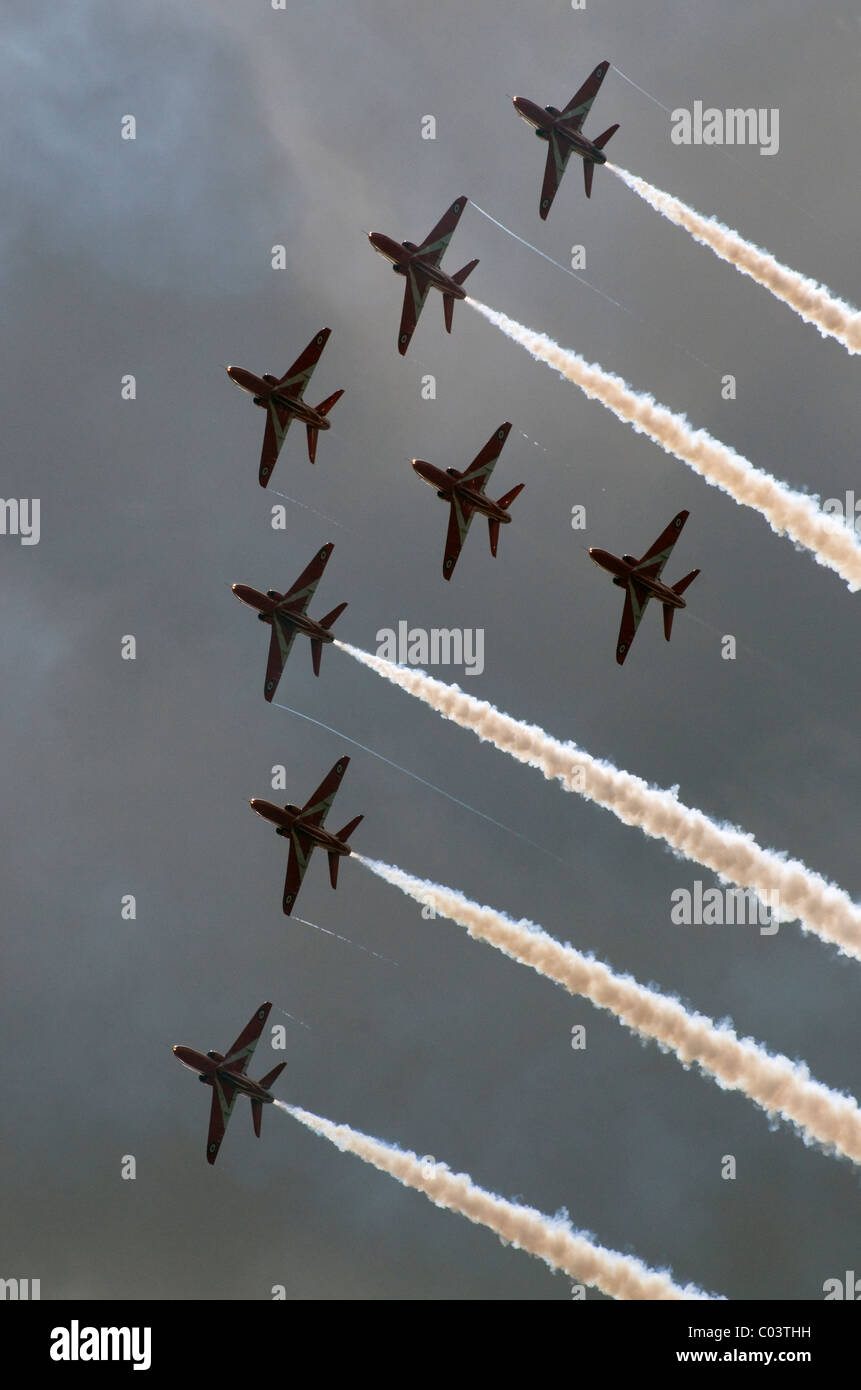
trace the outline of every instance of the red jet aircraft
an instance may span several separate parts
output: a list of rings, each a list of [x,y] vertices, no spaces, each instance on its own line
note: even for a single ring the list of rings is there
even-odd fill
[[[197,1073],[200,1081],[212,1087],[213,1092],[206,1152],[208,1163],[214,1164],[238,1095],[243,1094],[250,1098],[255,1135],[261,1136],[262,1105],[275,1101],[269,1089],[286,1065],[282,1061],[257,1083],[245,1074],[272,1005],[268,1002],[261,1005],[225,1056],[213,1050],[204,1055],[185,1045],[176,1045],[172,1051],[184,1065]]]
[[[446,249],[467,201],[462,195],[451,206],[419,247],[411,242],[398,243],[382,233],[372,232],[367,234],[374,249],[393,263],[393,271],[406,277],[404,301],[398,341],[398,350],[401,355],[405,354],[430,288],[434,288],[442,292],[446,331],[451,333],[454,301],[467,297],[462,284],[479,262],[476,258],[451,277],[440,269],[439,263]]]
[[[318,622],[308,616],[306,611],[335,544],[329,542],[321,549],[289,590],[283,595],[271,589],[265,595],[246,585],[237,584],[232,586],[234,594],[242,601],[257,610],[258,619],[271,627],[268,661],[264,685],[264,697],[267,702],[272,701],[297,632],[301,632],[310,638],[314,674],[319,675],[323,644],[334,641],[331,627],[347,606],[346,601],[340,604]]]
[[[655,597],[662,603],[665,639],[670,640],[675,609],[687,607],[681,595],[699,574],[699,568],[692,571],[671,588],[661,581],[661,574],[689,514],[686,509],[678,514],[641,559],[626,554],[620,558],[602,549],[590,548],[588,553],[595,562],[614,576],[612,583],[627,590],[616,654],[617,663],[621,665],[624,661],[649,599]]]
[[[283,896],[283,912],[290,916],[314,848],[324,848],[328,853],[331,885],[337,887],[339,859],[352,853],[348,840],[363,818],[362,814],[355,818],[336,834],[326,831],[324,823],[350,758],[342,756],[303,808],[287,803],[283,808],[256,797],[249,802],[254,811],[276,826],[276,834],[290,839],[289,857]]]
[[[255,405],[268,410],[259,470],[259,484],[266,488],[293,417],[306,425],[309,457],[312,465],[315,461],[318,431],[330,429],[329,413],[344,391],[338,390],[314,408],[304,401],[303,395],[309,384],[315,367],[330,335],[330,328],[323,328],[312,340],[297,360],[280,380],[269,374],[259,377],[241,367],[227,366],[227,372],[233,382],[253,396]]]
[[[542,108],[529,99],[515,96],[512,100],[519,115],[535,128],[536,137],[548,141],[548,152],[539,210],[541,220],[546,219],[571,154],[576,153],[583,161],[585,187],[587,198],[591,196],[594,165],[606,163],[603,148],[618,129],[618,123],[613,125],[591,142],[582,133],[582,127],[610,65],[606,60],[599,64],[562,112],[552,106]]]
[[[477,511],[488,519],[491,554],[496,557],[500,524],[508,524],[511,519],[508,508],[526,484],[518,484],[496,502],[485,495],[484,490],[512,426],[508,421],[495,432],[479,454],[463,473],[452,467],[443,470],[423,460],[412,460],[412,466],[421,479],[436,489],[439,498],[450,503],[450,514],[442,572],[445,579],[450,579],[474,515]]]

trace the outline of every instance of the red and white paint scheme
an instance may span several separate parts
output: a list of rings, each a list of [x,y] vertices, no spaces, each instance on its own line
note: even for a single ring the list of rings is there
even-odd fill
[[[562,112],[552,106],[542,108],[527,98],[515,96],[511,99],[519,115],[535,128],[535,134],[549,144],[539,208],[541,220],[546,219],[571,154],[576,153],[583,161],[585,189],[587,197],[591,196],[594,165],[606,163],[603,148],[619,128],[617,122],[592,141],[582,135],[582,127],[610,65],[605,59],[594,70]]]
[[[395,273],[403,275],[406,280],[403,308],[398,340],[398,350],[401,355],[405,354],[430,289],[434,288],[442,293],[446,332],[451,332],[454,302],[467,296],[462,284],[479,262],[475,258],[452,276],[441,270],[439,263],[468,200],[462,196],[453,203],[420,246],[410,242],[399,243],[383,233],[369,232],[368,237],[373,248],[391,262]]]
[[[253,810],[276,827],[276,834],[289,839],[290,847],[282,904],[284,913],[290,916],[314,849],[322,847],[328,854],[331,886],[336,889],[340,858],[352,854],[348,839],[364,817],[357,816],[335,834],[324,829],[324,823],[349,762],[349,757],[344,756],[339,759],[304,807],[288,804],[282,807],[258,798],[251,799],[250,804]]]
[[[701,571],[696,568],[673,586],[668,586],[661,581],[661,574],[689,514],[687,510],[680,511],[640,560],[628,554],[618,557],[602,549],[591,547],[588,553],[594,562],[613,575],[613,584],[626,589],[622,621],[617,645],[616,660],[621,665],[624,661],[649,600],[652,596],[663,604],[664,631],[666,640],[670,640],[675,609],[687,607],[682,595]]]
[[[496,557],[500,524],[509,524],[511,519],[508,509],[526,484],[517,485],[497,501],[486,496],[484,490],[511,428],[509,421],[496,430],[482,450],[463,473],[452,467],[443,470],[423,460],[413,459],[412,467],[423,481],[436,489],[438,497],[450,504],[450,515],[442,570],[445,580],[450,579],[474,515],[478,512],[488,520],[491,554]]]
[[[214,1164],[238,1095],[246,1095],[251,1102],[254,1131],[259,1138],[261,1132],[262,1106],[273,1102],[274,1098],[269,1089],[286,1065],[282,1061],[257,1083],[245,1074],[272,1006],[268,1001],[261,1005],[226,1054],[210,1051],[205,1055],[185,1045],[173,1046],[174,1055],[187,1067],[198,1073],[199,1081],[212,1087],[213,1092],[206,1152],[208,1163]]]
[[[267,373],[260,377],[241,367],[229,365],[226,369],[232,381],[242,389],[252,395],[255,405],[268,411],[259,469],[259,484],[265,488],[269,482],[291,421],[295,418],[306,425],[309,457],[312,465],[315,461],[318,432],[330,429],[329,413],[344,391],[339,389],[315,407],[304,401],[303,395],[309,384],[315,367],[330,335],[330,328],[323,328],[314,337],[297,360],[279,380]]]
[[[271,633],[267,666],[264,684],[264,697],[267,702],[272,701],[297,632],[309,636],[314,674],[319,676],[322,646],[333,641],[332,626],[348,604],[342,602],[318,622],[310,618],[306,611],[334,547],[331,541],[321,548],[291,588],[283,595],[271,589],[264,594],[246,585],[236,584],[232,586],[233,593],[244,603],[257,610],[259,620],[270,625]]]

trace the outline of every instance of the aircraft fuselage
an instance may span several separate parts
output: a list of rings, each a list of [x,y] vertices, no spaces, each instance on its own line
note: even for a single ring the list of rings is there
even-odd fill
[[[260,620],[270,625],[276,612],[298,631],[315,640],[325,643],[334,642],[334,635],[332,631],[311,619],[308,614],[296,611],[281,597],[275,598],[268,594],[263,594],[249,586],[238,584],[232,586],[232,591],[243,602],[257,610]]]
[[[456,496],[483,515],[493,520],[506,524],[511,521],[511,514],[484,493],[461,481],[463,475],[455,469],[444,470],[422,460],[412,460],[412,466],[421,479],[443,496],[444,500],[450,500]]]
[[[331,853],[347,856],[352,854],[351,847],[321,826],[302,819],[301,808],[293,806],[283,807],[259,798],[252,798],[249,803],[254,811],[263,818],[276,826],[276,833],[288,836],[293,829],[299,831],[316,846],[320,847]]]
[[[226,369],[232,381],[243,390],[253,396],[255,404],[266,409],[271,401],[280,409],[291,412],[295,418],[317,430],[328,430],[331,426],[331,420],[325,415],[321,414],[299,396],[290,394],[284,390],[243,368],[229,365]]]
[[[547,141],[551,130],[562,139],[582,158],[591,160],[597,164],[606,164],[606,155],[580,132],[574,129],[566,117],[554,109],[548,110],[523,97],[513,97],[513,103],[519,115],[535,128],[536,136]]]
[[[394,272],[406,275],[410,267],[420,273],[422,277],[441,292],[451,296],[456,299],[466,299],[466,291],[439,267],[423,258],[417,248],[412,243],[402,244],[383,234],[371,231],[368,236],[373,249],[393,263]]]
[[[662,603],[674,608],[685,608],[686,603],[682,596],[661,581],[650,577],[636,570],[637,561],[632,557],[627,556],[619,557],[603,549],[592,547],[588,552],[592,560],[602,568],[614,576],[613,582],[621,587],[627,585],[629,579],[633,579],[639,587],[645,589]]]
[[[218,1061],[185,1045],[178,1045],[173,1048],[174,1055],[188,1068],[198,1073],[200,1080],[211,1086],[216,1077],[230,1082],[233,1087],[249,1097],[262,1103],[273,1103],[274,1097],[270,1092],[245,1075],[229,1067],[221,1067],[220,1062],[224,1059],[219,1055]]]

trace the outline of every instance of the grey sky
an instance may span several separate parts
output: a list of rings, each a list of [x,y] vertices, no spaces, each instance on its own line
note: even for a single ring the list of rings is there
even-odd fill
[[[664,104],[780,108],[780,153],[673,146],[668,115],[613,71],[603,85],[586,133],[620,122],[610,156],[856,301],[860,25],[853,4],[752,4],[619,0],[608,6],[298,2],[286,13],[198,0],[180,7],[151,3],[48,8],[11,22],[2,62],[9,148],[3,266],[6,329],[4,495],[41,498],[40,545],[2,537],[6,691],[4,1265],[0,1277],[40,1277],[43,1297],[267,1298],[276,1283],[293,1299],[569,1299],[569,1282],[267,1110],[259,1144],[241,1099],[215,1168],[204,1162],[209,1094],[171,1058],[172,1043],[223,1050],[264,998],[289,1034],[279,1097],[449,1163],[491,1189],[570,1218],[601,1241],[733,1298],[819,1298],[824,1280],[858,1266],[858,1175],[596,1011],[437,920],[349,861],[333,895],[322,855],[308,871],[298,915],[356,941],[364,952],[281,916],[284,845],[247,807],[285,764],[288,800],[304,801],[342,750],[353,757],[333,815],[336,827],[364,811],[355,847],[539,924],[808,1065],[821,1082],[859,1094],[858,966],[788,924],[773,938],[744,927],[673,926],[669,894],[709,875],[450,725],[331,648],[315,681],[306,641],[298,640],[277,696],[546,846],[562,865],[327,733],[264,703],[265,634],[229,586],[286,587],[327,539],[336,544],[311,612],[350,600],[337,635],[372,651],[384,626],[483,627],[484,674],[433,673],[649,779],[858,892],[858,601],[839,579],[457,304],[450,340],[433,296],[404,360],[395,351],[402,285],[367,245],[364,229],[419,241],[460,192],[564,265],[582,243],[588,279],[625,306],[619,311],[466,209],[445,261],[452,270],[478,255],[474,295],[619,373],[779,476],[824,498],[861,490],[857,458],[857,362],[597,169],[589,203],[573,160],[546,225],[536,215],[545,150],[512,111],[509,93],[561,106],[605,56]],[[291,431],[271,487],[290,495],[287,532],[270,528],[271,496],[256,485],[263,418],[225,377],[226,362],[281,374],[324,323],[333,330],[309,396],[346,388],[311,468],[300,428]],[[446,512],[408,467],[412,456],[463,467],[505,418],[515,425],[493,477],[493,496],[526,482],[494,561],[476,523],[450,586],[440,576]],[[702,568],[668,646],[650,609],[623,670],[614,663],[621,597],[583,549],[643,550],[682,506],[692,512],[666,577]],[[724,372],[737,376],[738,400],[720,400]],[[137,921],[120,920],[124,893],[137,895]],[[137,661],[120,660],[122,635],[136,635]],[[137,400],[120,400],[122,374],[137,377]],[[137,140],[120,141],[123,115],[136,116]],[[570,529],[573,505],[586,506],[588,530]],[[725,633],[738,638],[737,661],[720,658]],[[424,114],[437,116],[437,140],[420,139]],[[287,270],[269,268],[276,243],[287,245]],[[260,1046],[254,1076],[282,1059]],[[586,1052],[570,1048],[575,1023],[587,1026]],[[736,1181],[720,1179],[723,1155],[737,1157]],[[120,1179],[124,1154],[137,1157],[135,1182]],[[421,399],[424,374],[436,376],[436,400]]]

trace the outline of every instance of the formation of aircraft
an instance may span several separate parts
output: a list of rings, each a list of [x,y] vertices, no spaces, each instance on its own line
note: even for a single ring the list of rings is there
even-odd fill
[[[409,241],[398,243],[383,233],[369,232],[368,237],[373,248],[391,262],[394,272],[405,277],[405,292],[398,341],[398,352],[405,355],[430,289],[434,288],[443,294],[443,306],[446,331],[451,332],[454,302],[467,296],[462,285],[479,261],[473,259],[451,277],[440,268],[440,262],[468,199],[462,196],[453,203],[419,247]]]
[[[595,164],[607,163],[603,149],[619,127],[617,122],[592,141],[583,135],[582,127],[610,65],[605,59],[596,67],[562,112],[553,106],[541,107],[527,98],[515,96],[511,99],[519,115],[535,128],[535,135],[548,143],[548,150],[539,208],[540,218],[546,219],[571,154],[576,154],[582,159],[586,195],[590,198]]]
[[[257,1083],[247,1076],[246,1072],[272,1005],[268,1002],[261,1005],[225,1055],[211,1050],[204,1055],[185,1045],[174,1045],[173,1054],[188,1068],[198,1073],[198,1079],[213,1088],[206,1153],[208,1163],[214,1164],[237,1098],[242,1094],[250,1098],[254,1131],[260,1138],[263,1106],[274,1101],[270,1088],[287,1064],[282,1061]]]
[[[330,428],[329,412],[344,392],[339,389],[314,408],[303,398],[331,331],[322,328],[283,377],[258,376],[243,368],[228,365],[227,373],[267,414],[259,471],[260,486],[267,487],[292,420],[306,425],[309,459],[314,464],[319,431]],[[333,641],[332,626],[348,604],[341,603],[319,621],[306,612],[335,545],[322,546],[286,593],[234,584],[233,591],[271,630],[264,689],[264,700],[272,702],[297,633],[309,637],[314,675],[319,675],[323,645]],[[500,526],[511,522],[510,507],[525,485],[521,483],[494,502],[485,490],[512,426],[505,421],[464,471],[412,459],[412,468],[450,507],[443,566],[443,578],[450,580],[475,514],[487,519],[491,554],[496,557]],[[450,334],[455,300],[467,297],[463,284],[479,261],[473,259],[452,276],[443,271],[440,263],[468,200],[462,195],[451,205],[421,245],[395,241],[382,233],[367,233],[373,248],[391,262],[394,272],[405,277],[405,291],[398,341],[399,354],[406,352],[431,288],[442,293],[445,328]],[[364,817],[358,815],[335,834],[325,829],[325,821],[350,760],[342,755],[304,806],[278,805],[255,797],[250,807],[290,842],[282,904],[285,915],[291,914],[315,847],[327,852],[332,888],[336,888],[340,859],[353,853],[348,840]],[[214,1164],[238,1095],[249,1097],[255,1134],[260,1135],[263,1105],[274,1101],[270,1088],[287,1063],[281,1062],[257,1083],[245,1074],[272,1005],[266,1002],[259,1008],[226,1054],[211,1051],[204,1055],[185,1045],[174,1046],[174,1054],[213,1090],[206,1154],[208,1163]],[[591,142],[581,130],[610,64],[601,62],[562,112],[553,107],[541,108],[525,98],[513,97],[515,108],[549,146],[539,211],[545,220],[572,152],[583,160],[586,195],[590,197],[594,166],[607,161],[602,149],[619,127],[615,124]],[[663,605],[665,636],[669,641],[675,610],[686,606],[682,595],[700,570],[694,570],[672,587],[662,583],[662,572],[689,513],[681,510],[641,560],[590,547],[590,557],[613,576],[613,583],[626,590],[616,660],[623,664],[650,597]]]
[[[321,548],[289,590],[283,595],[271,589],[264,594],[246,585],[236,584],[232,586],[233,593],[244,603],[257,610],[258,619],[270,626],[271,632],[264,688],[264,699],[271,703],[297,633],[302,633],[310,638],[314,674],[319,676],[323,645],[333,641],[332,626],[348,604],[342,602],[318,622],[310,618],[306,612],[335,544],[330,542]]]
[[[450,579],[474,515],[478,513],[487,518],[491,553],[496,557],[500,524],[508,524],[511,519],[508,508],[526,485],[518,484],[496,502],[488,497],[484,490],[511,429],[510,421],[498,428],[467,469],[462,473],[451,466],[443,470],[423,460],[413,459],[412,466],[421,479],[436,489],[439,498],[450,504],[450,514],[442,570],[445,580]]]
[[[259,468],[260,487],[267,487],[293,418],[306,425],[309,460],[315,462],[318,432],[332,427],[328,415],[344,391],[339,389],[314,408],[302,398],[332,330],[327,327],[317,333],[296,361],[279,380],[267,373],[260,377],[243,368],[230,365],[226,369],[232,381],[252,396],[255,405],[268,411]]]
[[[341,756],[303,808],[290,803],[282,807],[258,798],[251,799],[250,804],[253,810],[276,827],[276,834],[289,839],[290,847],[282,904],[285,915],[291,914],[314,848],[324,849],[328,854],[331,886],[336,889],[340,858],[352,854],[348,839],[363,819],[363,815],[357,816],[335,834],[325,830],[324,824],[349,762],[349,757]]]
[[[594,562],[613,575],[613,583],[626,590],[621,626],[616,651],[616,660],[619,665],[623,664],[649,600],[654,597],[663,605],[664,632],[666,640],[670,640],[675,610],[687,607],[682,595],[701,571],[696,568],[671,587],[662,582],[661,575],[689,514],[688,510],[682,510],[674,518],[640,560],[628,554],[618,557],[603,549],[592,547],[588,553]]]

